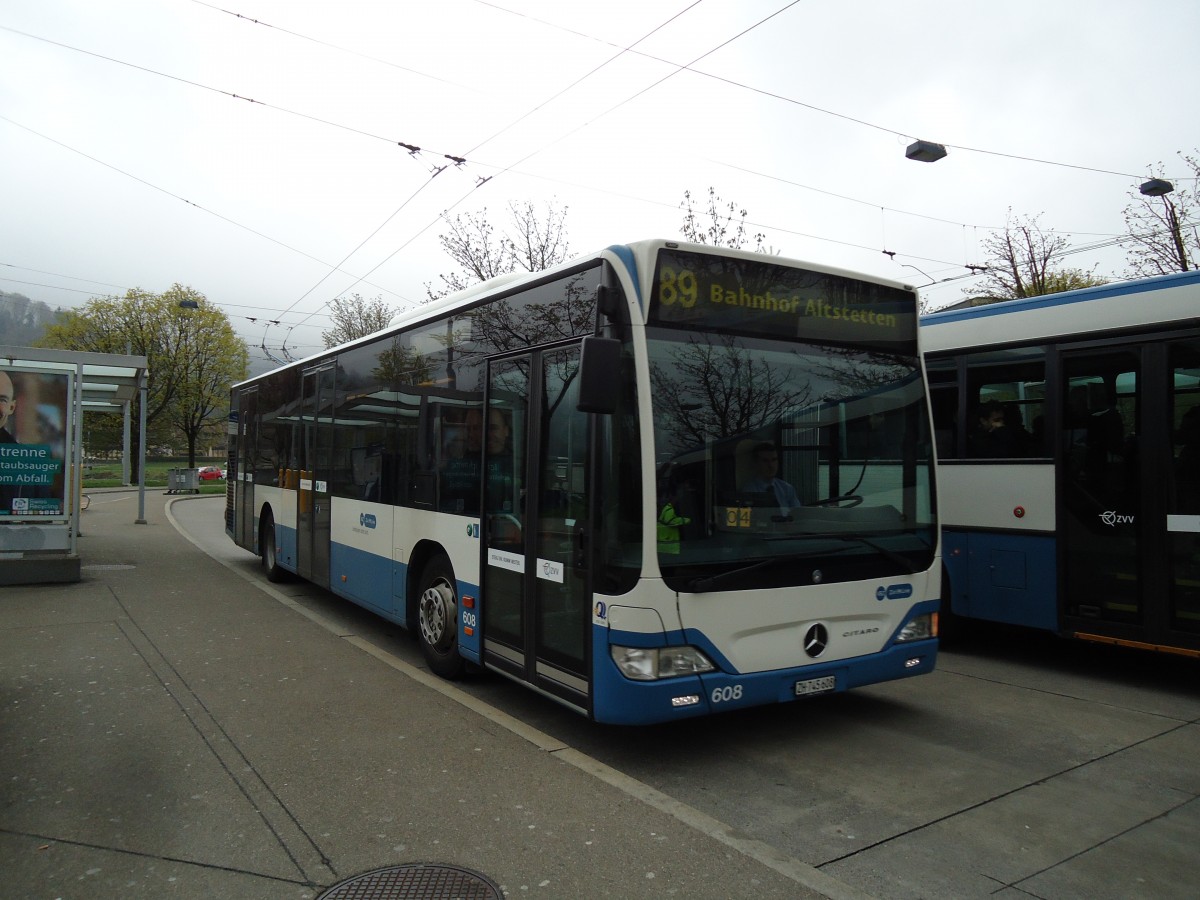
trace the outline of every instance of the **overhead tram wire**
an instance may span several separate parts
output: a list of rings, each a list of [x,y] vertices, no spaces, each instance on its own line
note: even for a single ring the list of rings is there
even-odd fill
[[[673,71],[603,111],[598,115],[549,142],[502,170],[506,172],[591,125],[615,111],[659,86],[683,71],[688,70],[690,66],[734,42],[797,4],[802,0],[791,0],[784,6],[702,54],[684,65],[669,64],[677,66]]]
[[[300,297],[284,310],[283,314],[288,313],[306,298],[326,280],[337,271],[344,271],[340,268],[369,241],[374,237],[422,192],[446,167],[442,166],[434,169],[429,178],[425,181],[395,210],[337,264],[334,266]],[[354,284],[356,285],[367,276],[362,276]]]
[[[779,94],[754,87],[747,84],[692,68],[694,64],[734,41],[797,4],[800,0],[793,0],[773,13],[689,62],[681,65],[635,50],[636,44],[695,6],[694,2],[674,17],[653,30],[629,48],[621,48],[621,52],[615,55],[614,59],[627,52],[674,66],[675,70],[657,81],[605,111],[595,118],[572,130],[511,165],[502,169],[501,172],[506,172],[541,152],[628,103],[684,70],[706,77],[715,79],[739,88],[828,115],[903,138],[912,138],[911,134],[807,103]],[[436,151],[429,151],[413,144],[383,136],[308,114],[278,106],[200,83],[120,60],[5,26],[0,25],[0,29],[66,49],[163,77],[213,92],[309,120],[345,130],[402,147],[410,151],[410,155],[432,152],[459,165],[467,161],[463,157]],[[1021,155],[951,144],[944,144],[948,148],[1043,164],[1059,166],[1081,171],[1089,171],[1104,174],[1117,175],[1135,180],[1144,176],[1118,172],[1113,170],[1066,163]],[[535,111],[583,80],[581,78],[520,118],[476,147],[482,146]],[[579,33],[533,17],[524,16],[547,25],[578,35]],[[516,15],[523,15],[493,4],[483,4]],[[295,32],[287,32],[296,36],[320,43],[318,40]],[[228,13],[258,23],[258,21],[237,13]],[[620,46],[592,37],[591,39],[612,46]],[[587,78],[608,62],[582,77]],[[1190,180],[1185,177],[1176,180]]]
[[[467,152],[466,156],[471,156],[479,149],[514,127],[535,112],[571,90],[589,77],[621,56],[627,50],[623,48],[615,55],[532,108],[489,137],[477,144]],[[476,183],[475,187],[423,228],[415,234],[366,274],[370,274],[389,261],[398,253],[427,231],[448,212],[459,205],[479,187],[489,181],[490,177]],[[643,41],[703,1],[696,0],[692,4],[653,29],[637,41],[633,46]],[[399,213],[412,198],[412,196],[370,235],[361,242],[346,258],[352,255]],[[322,278],[319,282],[289,308],[289,310],[310,294],[326,278]],[[428,185],[436,175],[441,173],[442,169],[437,169],[429,181],[422,188]],[[358,282],[342,291],[342,293],[353,289]],[[456,164],[461,165],[466,161],[462,160]],[[203,0],[193,0],[199,3]]]
[[[526,161],[551,146],[560,142],[575,133],[607,115],[613,111],[661,84],[682,70],[682,66],[652,84],[641,90],[605,111],[593,119],[567,132],[556,139],[548,143],[543,145],[529,154],[523,157],[519,160],[500,170],[498,174],[503,174],[511,170],[516,166]],[[713,53],[743,36],[776,16],[782,12],[800,2],[800,0],[793,0],[775,12],[765,17],[758,22],[735,35],[693,60],[693,63]],[[392,253],[366,274],[369,275],[387,262],[418,237],[434,225],[441,217],[432,221],[422,229],[411,237],[407,242],[399,247]],[[477,189],[486,183],[491,180],[491,176],[487,179],[483,179],[478,182],[474,188],[447,210],[443,212],[443,215],[451,209],[455,208],[469,196]],[[570,86],[554,96],[559,96],[564,92],[580,82],[581,78]],[[697,4],[694,3],[679,14],[680,15]],[[489,138],[484,143],[493,139],[495,135],[491,138]],[[480,146],[484,144],[479,144],[476,149]],[[655,31],[659,30],[656,27]],[[659,28],[664,27],[660,25]]]
[[[747,174],[799,188],[833,198],[893,213],[961,227],[970,227],[996,230],[1003,227],[975,225],[895,208],[796,182],[789,179],[715,159],[707,159],[708,162],[719,165]]]
[[[695,0],[690,5],[676,13],[658,25],[627,47],[622,47],[616,53],[545,100],[539,103],[489,137],[466,152],[470,155],[507,132],[533,114],[573,89],[598,72],[668,25],[677,20],[701,3],[704,0]]]
[[[142,66],[120,60],[97,53],[79,48],[60,42],[45,38],[5,26],[0,25],[0,30],[5,30],[26,37],[43,42],[69,50],[80,53],[120,65],[125,66],[151,74],[166,78],[216,93],[236,99],[245,101],[268,108],[294,115],[304,119],[339,128],[361,135],[378,139],[394,145],[399,146],[409,151],[409,155],[415,157],[420,154],[433,152],[416,145],[401,141],[397,141],[389,138],[378,135],[359,129],[337,123],[318,117],[281,107],[251,98],[238,95],[231,92],[216,88],[197,82],[177,76],[172,75]],[[448,160],[458,166],[464,165],[467,161],[464,157],[448,153],[439,153],[437,154],[440,158]],[[202,209],[204,208],[184,199],[165,190],[163,192],[175,197],[190,205],[196,206],[197,208]],[[364,280],[372,272],[379,268],[383,263],[382,262],[365,275],[359,278],[355,283],[356,285]],[[5,121],[9,121],[31,132],[54,142],[55,143],[60,143],[58,142],[39,134],[31,129],[26,128],[9,119]],[[107,164],[81,153],[80,154],[86,157],[114,169],[122,174],[128,174]],[[409,241],[404,246],[405,246],[426,230],[434,223],[430,223]],[[159,190],[164,190],[162,189],[143,181],[146,184]],[[480,186],[488,180],[485,179],[477,184],[476,187]],[[293,308],[301,300],[297,300],[289,309]],[[436,169],[433,175],[435,175],[443,169]],[[394,253],[383,261],[385,262],[396,254]],[[143,180],[130,175],[129,177],[134,177],[135,180],[142,181]],[[69,149],[73,149],[64,144],[59,144]],[[455,205],[456,206],[463,201],[461,200],[465,198],[460,199]],[[339,267],[334,267],[333,271],[339,270]],[[325,266],[330,265],[323,262],[321,264]],[[312,288],[308,293],[315,289],[316,285]],[[403,299],[407,301],[407,298],[400,297]],[[267,237],[264,235],[260,235],[258,236]],[[290,247],[287,249],[296,249]],[[1,119],[6,117],[0,116]],[[81,151],[73,151],[77,153]],[[468,196],[472,192],[468,192]],[[397,214],[400,210],[396,210]],[[383,228],[382,224],[379,228]],[[369,240],[369,235],[366,240]],[[402,204],[401,209],[404,208]],[[225,218],[223,217],[217,216],[220,218]],[[307,256],[309,254],[302,254]],[[426,182],[427,185],[430,182]],[[390,293],[394,292],[388,291]]]
[[[491,181],[491,175],[487,178],[477,180],[474,186],[457,200],[415,233],[351,285],[343,290],[343,294],[351,290],[405,249],[442,219],[446,214],[460,205],[478,189]],[[297,325],[302,324],[320,311],[314,311],[300,320]],[[397,294],[398,297],[406,302],[413,303],[409,299]]]
[[[814,105],[780,94],[762,89],[731,79],[693,68],[694,64],[708,56],[800,2],[800,0],[793,0],[778,10],[714,48],[685,64],[679,64],[633,49],[639,41],[627,48],[623,48],[613,59],[627,52],[674,67],[676,70],[599,115],[597,119],[605,116],[682,71],[687,71],[700,76],[720,81],[732,86],[817,112],[906,139],[915,138],[914,134],[878,124],[859,118]],[[15,34],[109,62],[182,83],[266,108],[382,141],[416,152],[431,152],[457,163],[464,161],[461,157],[452,154],[429,150],[413,144],[339,123],[316,116],[241,95],[184,78],[87,50],[7,26],[0,25],[0,29]],[[1136,180],[1145,175],[1125,173],[1113,170],[1062,162],[1024,155],[991,150],[950,143],[943,143],[946,148],[1024,161],[1069,168],[1076,170],[1121,176]],[[525,16],[494,4],[485,4],[499,10],[522,16],[576,35],[580,33],[534,17]],[[220,11],[259,24],[268,25],[247,16],[221,9]],[[288,33],[318,43],[325,43],[314,38],[295,32]],[[587,35],[581,35],[601,43],[617,47],[621,46]],[[1177,176],[1173,180],[1195,180],[1194,176]],[[561,137],[560,141],[581,129],[577,128]],[[516,123],[514,122],[485,142],[489,141]],[[693,3],[674,18],[686,12],[697,4]],[[534,109],[539,108],[557,97],[556,95]],[[531,111],[520,118],[518,122],[535,110]],[[556,141],[545,146],[552,146]],[[563,90],[569,90],[572,85]]]
[[[604,111],[594,118],[568,131],[554,140],[544,144],[540,147],[513,163],[503,168],[499,169],[498,174],[504,174],[514,170],[518,166],[552,146],[562,141],[599,120],[619,108],[663,83],[687,67],[678,67],[674,71]],[[801,0],[792,0],[775,12],[765,17],[753,25],[747,28],[696,58],[689,65],[702,59],[743,36],[793,6]],[[435,219],[403,245],[394,252],[371,271],[372,272],[392,258],[402,249],[435,224],[438,219]],[[491,180],[491,176],[487,179],[483,179],[476,185],[476,189]],[[452,209],[464,200],[471,194],[468,193],[450,208]],[[694,3],[679,14],[684,12],[696,5]],[[578,81],[567,88],[568,89],[578,83]]]
[[[267,28],[293,37],[365,59],[411,74],[473,93],[479,93],[474,88],[384,59],[367,54],[266,22],[262,20],[217,6],[200,0],[191,0],[193,3],[233,17],[246,23]]]
[[[124,291],[129,289],[127,287],[106,282],[74,276],[43,270],[20,266],[13,263],[4,262],[0,262],[0,266],[9,268],[13,268],[44,275],[49,275],[55,277],[101,285],[108,287],[116,287]],[[64,290],[72,290],[67,288],[61,288]]]
[[[694,74],[773,99],[909,140],[916,139],[916,135],[822,107],[709,72],[692,68],[693,64],[709,54],[704,55],[680,67]],[[1146,177],[1116,171],[970,147],[955,144],[943,143],[949,149],[992,155],[1018,160],[1125,177],[1137,180]],[[523,18],[612,47],[621,45],[535,17],[483,0],[474,0],[479,4]],[[677,64],[657,56],[633,49],[633,44],[626,51],[650,60],[673,66]],[[1194,177],[1180,176],[1172,178],[1177,181],[1200,180]],[[792,3],[777,12],[784,12]]]
[[[695,63],[711,54],[722,47],[741,37],[750,31],[767,21],[785,11],[792,6],[799,0],[793,0],[793,2],[786,5],[754,25],[753,25],[714,48],[703,54],[686,64],[681,66],[671,63],[666,63],[672,65],[676,65],[676,69],[671,73],[621,102],[608,109],[592,120],[564,135],[555,141],[545,145],[517,162],[501,170],[503,172],[512,171],[516,166],[543,151],[554,144],[559,142],[587,125],[592,123],[650,90],[677,74],[681,71],[686,70],[703,76],[717,79],[738,87],[758,93],[774,97],[783,101],[807,107],[819,112],[848,120],[862,125],[880,130],[899,136],[910,136],[905,133],[881,126],[832,111],[813,106],[787,97],[758,89],[742,83],[716,76],[710,74],[697,69],[691,68]],[[308,120],[344,129],[355,133],[396,144],[409,150],[411,155],[415,155],[422,152],[422,148],[403,142],[384,137],[365,131],[336,123],[314,116],[280,107],[274,105],[235,94],[185,79],[163,73],[134,64],[129,63],[89,51],[73,47],[69,45],[54,41],[4,26],[0,26],[0,29],[6,30],[15,33],[67,49],[68,49],[118,64],[131,67],[152,74],[154,74],[204,89],[225,95],[235,99],[241,99],[254,104],[259,105],[304,118]],[[230,223],[249,231],[257,236],[262,237],[288,249],[301,254],[318,262],[322,265],[329,265],[305,253],[276,240],[227,218],[183,198],[155,186],[110,165],[80,152],[66,145],[38,133],[6,117],[0,116],[11,123],[45,139],[49,140],[88,158],[104,165],[143,183],[158,190],[163,190],[163,192],[195,207],[218,217]],[[1108,174],[1125,174],[1102,169],[1097,169],[1089,167],[1058,163],[1048,160],[1042,160],[1031,157],[1019,156],[1012,154],[1006,154],[993,151],[982,150],[975,148],[960,147],[956,145],[946,145],[954,148],[961,149],[1001,156],[1007,156],[1013,158],[1056,165],[1063,165],[1071,168],[1083,170],[1100,172]],[[628,48],[621,48],[621,53],[616,54],[613,59],[618,57],[625,52],[630,52],[653,59],[657,58],[633,49],[640,41]],[[442,157],[451,160],[460,165],[466,162],[466,159],[449,154],[441,154]],[[676,16],[676,18],[690,9],[696,4],[692,4]],[[432,223],[417,234],[422,233],[432,227]],[[557,97],[574,85],[572,85],[555,95]],[[1135,179],[1141,177],[1137,175],[1127,175],[1124,177],[1129,177]],[[366,276],[362,277],[355,284],[361,283]],[[477,186],[481,186],[486,180],[481,180]],[[853,202],[855,198],[842,198]],[[307,37],[296,33],[292,33],[300,37]],[[394,253],[387,258],[391,258],[396,254]],[[370,271],[374,271],[379,267],[377,266]],[[240,14],[230,13],[232,15],[238,16]],[[661,24],[655,31],[659,30],[662,26]],[[829,192],[831,196],[839,196]],[[497,10],[504,8],[496,6]],[[907,213],[905,214],[921,215],[913,213]],[[380,288],[386,291],[386,288]],[[578,80],[574,83],[578,84]],[[379,287],[377,284],[373,286]],[[455,206],[459,205],[456,202]],[[393,293],[389,290],[388,293]],[[653,30],[650,34],[654,33]]]
[[[471,150],[467,151],[467,155],[469,156],[482,147],[489,143],[496,138],[505,133],[538,110],[569,91],[607,65],[622,55],[627,49],[622,50],[584,75],[535,106],[520,116],[498,131],[474,146]],[[427,231],[448,212],[459,205],[477,189],[490,180],[490,177],[476,183],[475,187],[457,201],[450,207],[445,210],[436,218],[415,234],[367,273],[369,275],[380,267],[388,262],[398,253]],[[644,40],[700,3],[703,0],[696,0],[692,4],[669,19],[653,29],[637,41],[632,47]],[[351,255],[359,249],[385,225],[403,208],[403,206],[394,213],[367,238],[359,244],[359,246]],[[357,282],[344,290],[343,292],[351,290],[356,286],[358,282]],[[440,173],[441,168],[434,172],[434,176]],[[316,286],[314,284],[314,288],[308,292],[303,296],[307,296]],[[302,296],[297,303],[304,299]],[[201,0],[194,0],[194,2],[201,2]],[[306,321],[302,318],[301,322]],[[458,164],[461,165],[464,160]],[[506,170],[502,170],[501,174]],[[320,280],[324,282],[324,278]]]
[[[0,24],[0,30],[6,31],[78,53],[181,83],[265,108],[381,141],[406,149],[413,155],[420,153],[437,153],[425,148],[309,114],[286,108],[177,76],[56,41],[6,26]],[[456,163],[465,161],[461,157],[446,153],[438,153],[441,157]]]
[[[62,142],[41,133],[5,116],[0,115],[0,119],[78,155],[173,198],[219,219],[326,267],[330,264],[310,254],[216,212],[88,154]],[[409,299],[395,293],[389,289],[365,280],[375,271],[408,246],[411,242],[431,228],[441,217],[430,222],[382,261],[362,276],[357,276],[357,280],[346,291],[362,283],[394,295],[405,302],[412,303]],[[767,223],[748,223],[759,227],[807,238],[873,252],[879,249],[849,242],[836,240],[825,236],[808,234],[777,226],[773,226]],[[1107,247],[1119,245],[1124,242],[1124,237],[1117,237],[1093,247],[1066,250],[1062,255],[1066,255],[1079,252],[1085,252],[1089,249],[1103,249]],[[916,259],[946,265],[960,265],[949,261],[904,254],[906,258]],[[480,182],[445,211],[453,210],[487,180]],[[308,314],[295,325],[300,325],[317,315],[329,315],[318,309]],[[666,205],[640,197],[630,197],[643,202]],[[544,178],[533,173],[522,173],[525,177]],[[521,171],[514,168],[519,162],[513,164],[503,171]],[[55,289],[86,293],[76,289],[64,288]],[[995,230],[995,226],[969,226]],[[595,186],[577,185],[576,186],[595,190]],[[21,282],[15,279],[6,279],[18,283],[36,284],[32,282]],[[562,183],[571,183],[558,179],[546,179]],[[855,202],[866,203],[852,198],[844,198]],[[526,160],[537,153],[525,157]],[[38,284],[37,286],[56,287]]]
[[[702,0],[697,0],[626,48],[533,16],[529,16],[483,0],[475,0],[480,4],[560,30],[620,49],[618,53],[542,103],[527,112],[513,122],[472,149],[469,153],[473,152],[507,131],[537,110],[549,103],[625,53],[630,53],[668,65],[676,66],[676,70],[665,77],[606,111],[596,118],[601,118],[621,106],[627,103],[681,71],[686,70],[698,75],[717,80],[735,87],[795,105],[866,127],[904,138],[913,138],[912,134],[881,125],[811,104],[780,94],[755,87],[742,82],[720,76],[697,69],[691,68],[695,63],[708,56],[795,5],[800,0],[794,0],[762,20],[739,33],[728,40],[688,63],[681,66],[656,56],[633,49],[640,43],[696,6]],[[347,130],[393,143],[392,139],[383,137],[316,117],[275,106],[204,85],[161,73],[128,63],[52,41],[12,29],[5,26],[0,27],[39,40],[44,40],[55,45],[74,50],[124,65],[129,65],[142,70],[167,77],[253,103]],[[1117,175],[1135,180],[1144,176],[1118,172],[1112,170],[1060,162],[1022,155],[969,147],[953,144],[944,144],[947,148],[1031,162],[1105,174]],[[309,36],[277,27],[245,15],[216,7],[198,0],[194,2],[256,24],[282,31],[293,36],[319,44],[323,44],[388,65],[396,65],[389,62],[354,51],[339,47]],[[404,147],[415,153],[420,152],[421,148],[404,142],[394,141],[398,146]],[[569,132],[550,144],[545,145],[542,150],[564,139],[591,122]],[[443,152],[442,157],[460,164],[466,160]],[[415,72],[437,80],[435,76],[429,76],[425,73]],[[516,164],[523,162],[531,157],[525,157]],[[829,196],[839,196],[829,191]],[[1175,180],[1190,180],[1182,177]],[[913,213],[905,213],[909,215],[921,215]],[[511,166],[501,171],[508,171]],[[925,217],[932,219],[936,217]]]
[[[39,132],[0,114],[0,119],[65,149],[161,193],[245,231],[324,266],[330,265],[321,259],[194,202],[113,165]],[[381,286],[370,285],[391,294],[395,292]],[[353,277],[353,273],[346,273]]]
[[[27,281],[0,276],[0,281],[29,286],[40,287],[61,291],[85,294],[95,296],[96,292],[36,282]]]

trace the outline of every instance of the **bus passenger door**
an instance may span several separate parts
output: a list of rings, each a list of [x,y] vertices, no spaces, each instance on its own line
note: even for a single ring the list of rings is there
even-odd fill
[[[1162,594],[1167,600],[1162,617],[1163,642],[1200,649],[1200,340],[1192,339],[1166,345],[1169,407],[1165,418],[1168,430],[1166,464],[1169,468],[1166,516],[1167,538],[1164,544],[1167,555],[1167,585]]]
[[[258,389],[254,388],[242,392],[238,399],[236,444],[237,456],[232,469],[227,472],[227,478],[232,482],[236,520],[234,524],[234,538],[237,545],[248,549],[261,550],[256,546],[257,536],[255,519],[258,511],[255,506],[254,491],[255,468],[257,459]]]
[[[301,466],[297,496],[297,568],[300,575],[318,585],[328,587],[330,583],[330,540],[331,528],[329,482],[331,476],[335,366],[327,366],[303,373],[301,415],[303,427]]]
[[[588,703],[588,640],[591,610],[586,528],[590,518],[586,476],[589,470],[588,415],[576,410],[580,346],[576,344],[489,363],[482,562],[481,619],[485,662],[585,710]]]
[[[1145,505],[1150,494],[1141,489],[1141,443],[1146,439],[1142,389],[1142,356],[1138,347],[1063,355],[1060,444],[1062,459],[1060,506],[1062,576],[1064,580],[1064,624],[1066,631],[1114,635],[1140,628],[1143,623],[1144,540],[1148,524]]]

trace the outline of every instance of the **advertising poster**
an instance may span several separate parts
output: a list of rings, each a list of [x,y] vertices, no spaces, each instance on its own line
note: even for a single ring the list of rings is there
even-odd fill
[[[0,369],[0,521],[38,517],[65,517],[66,465],[70,374],[62,372],[21,371]]]

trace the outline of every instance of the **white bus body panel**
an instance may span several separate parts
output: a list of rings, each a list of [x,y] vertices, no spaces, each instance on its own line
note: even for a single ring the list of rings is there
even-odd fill
[[[1052,532],[1056,529],[1055,504],[1055,469],[1053,464],[999,464],[977,463],[960,465],[943,463],[939,468],[938,501],[942,527],[966,527],[993,530],[1010,530]]]
[[[940,574],[935,584],[927,571],[868,582],[850,582],[746,592],[719,591],[679,595],[680,617],[686,633],[692,629],[704,635],[738,673],[760,672],[793,667],[802,662],[818,662],[803,655],[806,633],[815,624],[823,624],[829,632],[829,645],[818,661],[825,663],[877,653],[883,650],[910,612],[913,603],[938,597]]]

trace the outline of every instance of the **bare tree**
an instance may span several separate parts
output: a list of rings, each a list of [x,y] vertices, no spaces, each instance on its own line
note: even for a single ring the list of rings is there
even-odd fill
[[[789,408],[805,405],[809,400],[809,388],[793,388],[785,371],[772,367],[759,355],[738,345],[734,337],[706,340],[696,338],[672,351],[670,365],[651,364],[651,385],[660,400],[660,414],[666,418],[676,453],[727,437],[749,433],[777,419]]]
[[[322,338],[327,349],[376,332],[386,327],[397,312],[385,303],[380,295],[372,300],[365,300],[360,294],[354,293],[348,298],[335,298],[329,302],[334,328],[322,332]]]
[[[1038,224],[1038,216],[1014,216],[1010,208],[1004,232],[994,234],[983,241],[989,264],[982,285],[964,290],[963,294],[978,302],[990,302],[1036,296],[1106,283],[1104,279],[1079,269],[1054,268],[1053,264],[1069,247],[1069,241],[1062,235],[1043,231]]]
[[[1158,197],[1143,196],[1140,192],[1130,191],[1130,201],[1123,213],[1128,233],[1126,245],[1129,276],[1145,277],[1200,268],[1200,201],[1194,187],[1190,190],[1176,185],[1176,190]],[[1200,178],[1200,156],[1180,153],[1180,157],[1189,167],[1195,177]],[[1155,177],[1163,177],[1163,166],[1161,162],[1151,169]]]
[[[477,213],[469,213],[444,218],[449,230],[438,237],[442,248],[460,268],[457,272],[438,274],[443,286],[438,289],[426,283],[428,299],[435,299],[497,276],[519,271],[536,272],[550,268],[566,260],[569,254],[569,244],[565,222],[568,208],[550,200],[540,212],[530,200],[522,204],[509,203],[510,218],[507,229],[499,232],[489,219],[486,207]]]
[[[735,203],[722,201],[711,185],[708,189],[707,208],[697,212],[691,191],[685,191],[683,200],[680,205],[684,212],[684,217],[680,232],[689,242],[742,250],[749,241],[753,241],[755,251],[764,252],[764,233],[747,236],[745,218],[749,211],[737,207]]]

